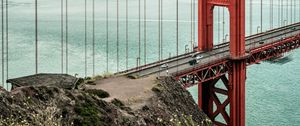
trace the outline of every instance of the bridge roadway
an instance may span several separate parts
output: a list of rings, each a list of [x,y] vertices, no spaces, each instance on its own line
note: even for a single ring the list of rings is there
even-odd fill
[[[194,67],[198,67],[204,65],[224,59],[230,58],[229,57],[229,42],[228,42],[217,45],[215,45],[213,50],[209,52],[198,52],[196,51],[180,55],[176,57],[169,58],[164,60],[141,66],[131,69],[117,73],[117,74],[121,75],[125,75],[137,77],[141,77],[149,75],[158,74],[160,75],[158,76],[164,76],[182,71],[188,69],[190,69]],[[300,23],[296,23],[294,24],[293,24],[278,28],[261,33],[247,37],[246,38],[246,52],[250,52],[252,49],[259,48],[277,41],[300,34]],[[198,55],[202,57],[197,64],[194,65],[190,65],[190,61],[195,59],[192,55]],[[162,65],[166,65],[169,67],[162,67]]]

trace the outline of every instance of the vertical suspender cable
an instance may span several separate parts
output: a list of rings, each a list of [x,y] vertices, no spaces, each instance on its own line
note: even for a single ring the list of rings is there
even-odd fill
[[[9,66],[9,53],[8,46],[9,48],[8,36],[9,38],[8,31],[8,26],[9,28],[8,19],[8,0],[6,0],[6,80],[8,80],[9,76],[9,70],[8,72]],[[6,88],[8,91],[8,84],[6,84]]]
[[[227,41],[225,39],[225,10],[223,6],[222,14],[223,12],[222,16],[223,14],[222,19],[222,29],[223,37],[222,35],[223,41],[223,42]]]
[[[65,39],[66,43],[66,51],[65,49],[66,53],[66,74],[68,74],[68,66],[69,68],[68,63],[68,57],[69,59],[68,52],[68,0],[66,0],[66,6],[65,4],[66,8],[65,6],[66,10],[66,13],[65,11],[66,15],[65,13],[66,17],[66,41]]]
[[[291,18],[290,23],[293,23],[293,0],[291,0],[290,5],[290,9],[291,13],[289,14],[291,14]]]
[[[180,55],[179,54],[179,11],[178,13],[179,9],[179,2],[178,1],[180,0],[176,0],[176,56]],[[178,59],[177,61],[177,73],[178,71]]]
[[[279,25],[280,23],[279,27],[283,26],[282,25],[282,0],[278,1],[280,2],[279,5],[279,11],[280,9],[279,14],[279,23],[280,21]]]
[[[285,24],[285,20],[284,11],[285,4],[284,6],[284,1],[282,0],[282,17],[281,15],[282,19],[282,26],[286,25]]]
[[[141,0],[138,0],[138,7],[139,5],[138,10],[138,18],[139,16],[138,22],[139,20],[138,27],[138,33],[139,31],[138,36],[138,49],[139,47],[138,52],[138,57],[141,58]],[[140,65],[139,63],[138,66]]]
[[[278,27],[280,27],[280,15],[281,17],[280,8],[280,1],[282,0],[278,0],[278,10],[277,8],[278,12]]]
[[[193,0],[189,1],[191,2],[190,13],[191,13],[190,17],[191,16],[190,18],[191,22],[190,20],[191,25],[190,23],[191,30],[190,28],[191,32],[190,30],[191,34],[190,32],[191,35],[190,38],[191,36],[190,40],[191,38],[190,42],[191,46],[191,50],[192,48],[193,43],[192,45],[193,41]]]
[[[281,0],[278,0],[278,9],[279,7],[278,12],[278,27],[282,26],[281,25]]]
[[[195,18],[196,14],[196,11],[195,13],[196,8],[196,4],[195,0],[193,0],[193,42],[191,51],[195,50],[194,49],[195,37],[195,35],[196,31],[195,33],[196,21],[196,16]]]
[[[1,25],[2,31],[2,51],[1,49],[2,53],[1,51],[2,59],[2,87],[4,87],[4,5],[3,7],[4,3],[3,5],[3,0],[1,0],[1,16],[2,20],[1,24],[3,25]]]
[[[293,21],[293,12],[292,10],[293,6],[292,8],[293,4],[293,0],[290,0],[290,23],[294,22]]]
[[[286,21],[287,19],[286,24],[286,26],[289,22],[289,0],[286,0]]]
[[[271,29],[272,25],[271,27],[272,18],[272,14],[271,16],[272,11],[271,7],[272,9],[272,0],[270,0],[270,4],[269,13],[269,18],[270,24],[269,22],[270,28]]]
[[[119,70],[119,0],[117,0],[117,73]]]
[[[108,0],[106,0],[106,72],[109,72],[109,67],[108,69],[109,64],[108,66],[109,60],[108,62],[109,58],[108,56],[109,56],[108,52],[109,54],[109,43],[108,45],[109,41],[108,38],[109,40],[108,24],[109,26],[108,21]]]
[[[272,30],[274,27],[274,0],[272,0]]]
[[[250,26],[249,24],[250,28],[250,35],[252,35],[252,25],[253,27],[252,22],[252,0],[250,0],[250,16],[249,21],[250,19]]]
[[[87,0],[85,0],[85,13],[84,17],[85,15],[84,23],[85,23],[84,27],[85,31],[84,30],[85,36],[84,34],[85,39],[84,41],[84,45],[85,49],[84,47],[85,57],[84,55],[85,59],[84,58],[85,62],[85,77],[87,77]]]
[[[273,0],[270,0],[270,29],[273,29]]]
[[[64,69],[63,71],[64,67],[64,63],[63,65],[64,61],[63,63],[64,57],[64,48],[63,50],[64,46],[64,42],[63,40],[64,34],[64,28],[63,23],[64,25],[63,20],[64,20],[63,17],[64,19],[63,14],[63,7],[64,9],[63,5],[64,7],[63,2],[65,1],[61,0],[61,73],[63,73]]]
[[[126,0],[126,70],[128,70],[128,0]]]
[[[293,7],[294,11],[294,23],[296,23],[296,9],[297,5],[296,0],[294,0],[294,5],[293,3],[294,9]],[[299,6],[300,6],[300,5],[299,4]]]
[[[262,23],[263,19],[263,4],[262,0],[261,1],[261,25],[260,23],[261,27],[260,29],[261,33],[263,29],[263,21]]]
[[[161,0],[161,21],[160,19],[161,23],[161,59],[163,59],[163,0]]]
[[[196,42],[196,36],[195,38],[196,34],[196,0],[194,0],[194,4],[193,2],[194,6],[194,16],[193,14],[194,21],[193,30],[194,32],[193,37],[193,41]],[[194,47],[195,43],[193,43],[193,49],[194,51]]]
[[[147,15],[146,8],[146,2],[148,1],[144,0],[144,64],[148,63],[147,62],[147,48],[146,50],[147,46],[147,28],[146,30],[147,26],[146,15],[147,17],[146,13]]]
[[[160,53],[161,49],[160,50],[161,46],[160,48],[161,44],[161,36],[160,38],[161,32],[160,34],[161,30],[161,25],[160,27],[161,23],[160,21],[161,15],[160,17],[161,12],[160,14],[161,9],[160,11],[161,7],[160,6],[161,2],[160,1],[162,0],[158,0],[158,51],[159,55],[158,53],[159,57],[158,55],[158,61],[162,60],[161,59],[161,51]]]
[[[35,72],[37,75],[38,71],[38,16],[37,5],[37,3],[38,5],[37,0],[35,0]],[[3,9],[3,6],[2,7]]]
[[[93,27],[92,25],[93,28],[92,29],[93,34],[92,35],[92,44],[93,48],[92,46],[93,50],[92,48],[93,52],[92,51],[93,55],[92,53],[93,57],[93,76],[95,76],[95,0],[91,1],[93,2],[92,5],[93,6],[92,9],[93,9],[92,12],[92,19],[93,17],[92,21],[93,19],[92,23]]]
[[[297,11],[297,5],[296,0],[294,0],[294,22],[296,23],[297,22],[296,17],[297,19],[296,15],[297,13],[296,9]],[[300,5],[299,4],[299,6],[300,6]],[[300,15],[300,14],[299,13],[299,15]],[[299,0],[299,1],[300,1],[300,0]]]
[[[283,0],[279,0],[281,1],[281,7],[280,11],[281,15],[280,13],[280,18],[281,26],[285,25],[284,24],[283,17]]]
[[[218,26],[217,24],[218,29],[217,27],[218,33],[218,42],[217,42],[219,45],[220,41],[220,8],[219,6],[217,12],[218,10],[218,17],[217,15],[218,21]]]
[[[253,0],[250,0],[250,35],[254,34],[253,33]],[[254,48],[255,46],[256,45],[252,45],[251,47],[250,45],[250,48]],[[224,36],[224,35],[223,34],[223,36]]]
[[[284,25],[287,25],[289,20],[289,11],[288,13],[289,9],[289,0],[286,0],[286,24]]]

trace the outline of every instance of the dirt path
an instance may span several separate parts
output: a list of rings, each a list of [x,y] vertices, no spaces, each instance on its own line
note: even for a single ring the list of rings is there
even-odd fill
[[[96,85],[87,85],[86,88],[89,89],[101,89],[107,91],[110,95],[110,97],[104,100],[110,101],[114,98],[116,98],[122,101],[127,105],[133,109],[137,109],[141,107],[146,104],[147,104],[147,102],[154,94],[151,90],[154,85],[156,80],[155,76],[151,76],[143,78],[137,79],[130,79],[126,77],[123,76],[119,77],[115,77],[101,80],[95,81]]]

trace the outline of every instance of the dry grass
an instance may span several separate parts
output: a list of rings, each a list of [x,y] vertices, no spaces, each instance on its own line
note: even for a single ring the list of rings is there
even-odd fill
[[[30,126],[34,125],[47,126],[61,126],[62,124],[62,116],[58,114],[59,110],[56,105],[55,105],[51,102],[43,108],[32,105],[29,104],[30,97],[27,97],[29,98],[25,100],[24,105],[27,111],[28,110],[37,110],[26,116],[28,117],[23,117],[10,115],[10,116],[5,118],[1,116],[0,117],[0,126]]]
[[[206,119],[201,122],[200,125],[196,122],[193,120],[192,115],[186,116],[188,115],[181,115],[180,117],[176,115],[172,115],[174,116],[169,121],[172,125],[177,126],[187,125],[188,126],[213,126],[212,121],[210,119]],[[181,121],[182,120],[184,121]]]

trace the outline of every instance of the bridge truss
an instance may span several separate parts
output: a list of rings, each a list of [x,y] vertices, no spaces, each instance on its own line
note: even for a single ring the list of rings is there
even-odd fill
[[[233,71],[234,63],[228,56],[227,58],[211,63],[196,67],[189,70],[179,72],[173,75],[183,84],[184,89],[198,84],[198,104],[200,108],[202,108],[205,113],[213,120],[216,125],[233,125],[232,115],[226,111],[226,107],[232,105],[232,93],[233,89],[232,81],[229,77],[233,75]],[[245,59],[246,65],[250,65],[258,63],[262,61],[267,60],[273,57],[276,57],[300,47],[300,34],[295,36],[283,39],[278,41],[261,47],[255,48],[249,51],[248,55]],[[226,88],[224,89],[217,87],[216,85],[219,81],[223,83]],[[223,119],[224,119],[225,123],[220,121],[216,120],[218,114],[221,114]],[[227,96],[226,99],[220,99],[217,94],[221,94]],[[232,109],[241,109],[239,108],[229,108]],[[245,125],[241,123],[237,125]],[[224,102],[220,101],[224,100]]]

